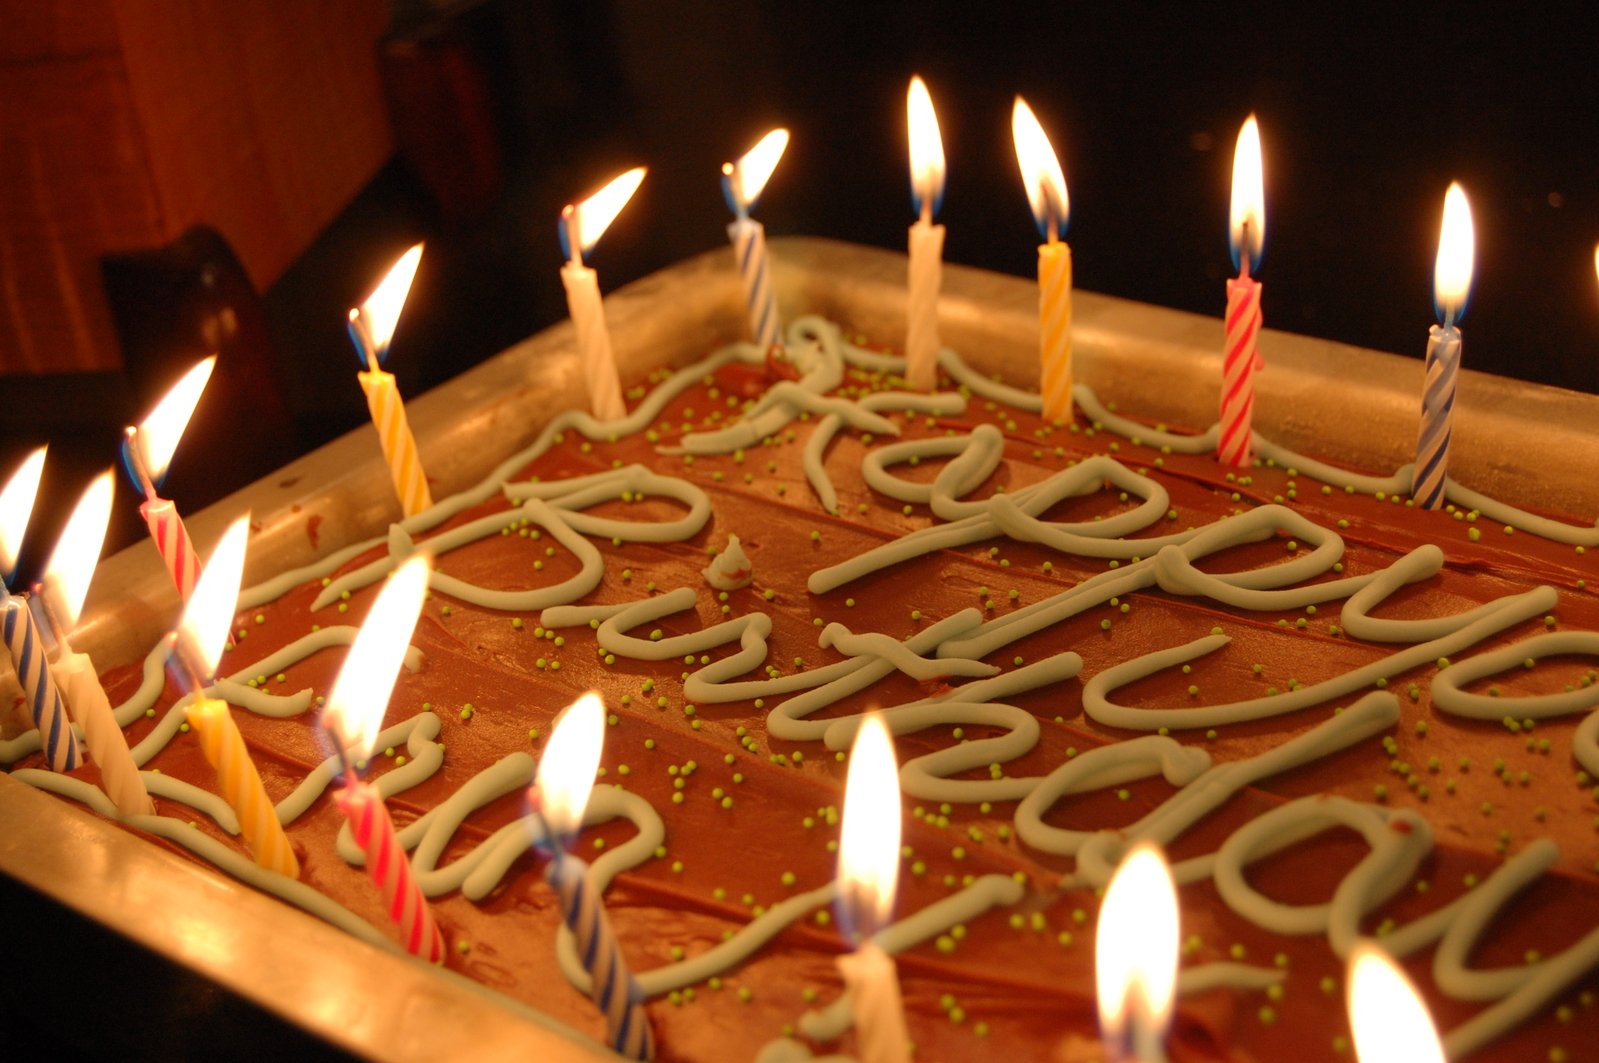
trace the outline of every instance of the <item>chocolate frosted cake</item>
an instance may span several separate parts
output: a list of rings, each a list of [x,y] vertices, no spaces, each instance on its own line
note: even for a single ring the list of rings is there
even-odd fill
[[[938,387],[909,392],[885,337],[896,307],[874,294],[903,259],[812,242],[780,243],[785,353],[729,342],[734,279],[723,257],[644,285],[615,303],[628,415],[608,424],[571,409],[566,361],[543,366],[563,411],[532,425],[472,376],[417,405],[424,462],[471,437],[480,452],[453,457],[433,509],[384,531],[380,468],[350,495],[329,465],[325,493],[257,511],[265,526],[216,691],[232,703],[303,869],[294,882],[252,867],[153,646],[165,603],[140,601],[98,619],[106,683],[158,807],[126,828],[309,912],[381,952],[396,939],[328,789],[337,768],[315,714],[382,579],[414,550],[435,556],[432,588],[367,774],[384,792],[445,935],[448,971],[597,1039],[604,1029],[532,843],[525,792],[554,717],[585,690],[599,690],[610,714],[602,768],[577,849],[589,861],[666,1060],[794,1059],[854,1051],[831,904],[845,760],[860,712],[881,708],[896,734],[906,819],[896,920],[879,938],[897,960],[917,1060],[1097,1058],[1092,947],[1100,892],[1130,841],[1163,845],[1181,882],[1182,966],[1169,1054],[1181,1060],[1348,1059],[1342,959],[1357,936],[1382,940],[1417,980],[1456,1059],[1580,1059],[1599,1045],[1599,692],[1591,669],[1599,644],[1592,518],[1553,515],[1582,499],[1527,491],[1513,442],[1496,465],[1464,452],[1446,510],[1409,505],[1409,469],[1385,464],[1415,437],[1393,379],[1346,398],[1367,421],[1317,420],[1317,370],[1295,354],[1275,386],[1263,376],[1256,467],[1233,474],[1214,461],[1214,435],[1174,426],[1197,379],[1165,370],[1219,336],[1219,326],[1151,309],[1162,335],[1137,339],[1138,307],[1081,296],[1076,423],[1046,423],[1038,413],[1022,283],[954,271]],[[54,776],[24,735],[5,746],[11,777],[105,813],[93,766]],[[648,365],[628,333],[654,310],[672,322],[671,365]],[[715,315],[673,303],[672,295],[719,270]],[[1520,403],[1581,401],[1522,388]],[[1473,431],[1471,383],[1457,438]]]

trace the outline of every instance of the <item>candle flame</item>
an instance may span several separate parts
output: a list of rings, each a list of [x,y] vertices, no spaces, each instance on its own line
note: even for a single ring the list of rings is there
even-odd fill
[[[838,873],[841,919],[846,933],[865,941],[890,918],[894,904],[900,856],[902,816],[898,771],[892,741],[881,715],[874,713],[866,715],[855,737],[849,761],[839,851]]]
[[[17,469],[0,492],[0,578],[7,576],[16,565],[22,540],[29,522],[41,477],[48,446],[41,446],[30,454]]]
[[[788,145],[790,135],[787,129],[779,128],[770,131],[735,163],[724,164],[723,172],[728,182],[728,188],[734,210],[741,213],[751,210],[764,189]]]
[[[1013,105],[1012,130],[1017,158],[1033,215],[1041,235],[1051,241],[1060,239],[1064,234],[1069,214],[1069,200],[1062,168],[1046,134],[1031,108],[1019,95]]]
[[[1467,198],[1459,183],[1451,183],[1446,194],[1434,275],[1434,300],[1439,319],[1450,325],[1462,315],[1471,283],[1474,264],[1474,226]]]
[[[911,190],[914,208],[918,214],[928,218],[937,213],[944,193],[945,179],[945,156],[937,117],[926,85],[918,75],[910,81],[907,99]]]
[[[1141,842],[1127,855],[1111,880],[1100,911],[1096,944],[1096,984],[1101,1026],[1107,1043],[1115,1047],[1139,1032],[1159,1042],[1170,1021],[1178,965],[1179,923],[1175,886],[1166,863],[1157,846]],[[1147,1050],[1148,1046],[1134,1045],[1135,1050]]]
[[[205,566],[184,610],[177,634],[178,652],[204,683],[214,675],[229,634],[241,583],[249,531],[250,516],[247,512],[228,527]]]
[[[381,360],[385,358],[418,269],[424,245],[419,242],[401,255],[374,289],[363,301],[359,309],[349,311],[352,322],[358,318],[363,322],[373,348],[372,353]]]
[[[215,367],[216,356],[212,355],[193,366],[166,394],[139,425],[135,438],[144,472],[157,483],[164,477],[180,440]]]
[[[1241,127],[1235,150],[1230,209],[1230,238],[1234,265],[1239,266],[1246,260],[1251,269],[1257,266],[1263,253],[1265,234],[1265,211],[1262,151],[1258,122],[1252,113]]]
[[[357,762],[370,756],[424,599],[431,565],[427,554],[414,554],[389,577],[355,639],[322,713],[323,724],[335,734],[349,759]]]
[[[605,706],[599,694],[590,690],[565,709],[555,722],[548,745],[538,764],[534,785],[541,799],[542,813],[551,835],[551,844],[560,846],[577,833],[581,826],[602,752],[605,724]]]
[[[1424,1003],[1405,974],[1380,948],[1368,942],[1358,942],[1349,956],[1347,984],[1347,1006],[1359,1063],[1444,1063],[1445,1057],[1432,1020]]]
[[[107,468],[86,488],[63,530],[45,571],[43,582],[46,599],[62,628],[61,634],[69,633],[76,625],[103,546],[111,509],[114,488],[113,471]]]
[[[646,167],[636,167],[616,177],[598,191],[576,205],[569,205],[563,209],[561,232],[564,253],[576,259],[590,252],[599,239],[636,192],[646,173]]]

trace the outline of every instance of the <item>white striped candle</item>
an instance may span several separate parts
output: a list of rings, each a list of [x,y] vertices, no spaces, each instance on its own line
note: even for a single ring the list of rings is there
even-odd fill
[[[154,814],[154,807],[137,766],[91,660],[86,654],[74,652],[62,638],[56,657],[50,661],[50,667],[68,708],[82,730],[89,756],[99,768],[102,785],[122,817],[142,814]]]
[[[589,994],[606,1021],[608,1045],[617,1053],[633,1060],[651,1060],[654,1056],[653,1033],[644,1007],[642,991],[626,966],[597,892],[588,879],[588,865],[577,857],[561,852],[559,839],[551,839],[555,856],[546,867],[545,878],[560,898],[562,917],[574,935],[577,953],[590,976]]]
[[[59,772],[74,771],[81,762],[81,753],[58,690],[48,668],[43,644],[25,598],[9,596],[0,586],[0,608],[4,615],[0,625],[18,676],[33,723],[39,730],[41,747],[51,768]]]

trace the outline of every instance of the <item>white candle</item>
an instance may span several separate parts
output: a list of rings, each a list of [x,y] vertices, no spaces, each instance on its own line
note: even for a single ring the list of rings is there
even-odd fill
[[[1444,1063],[1445,1056],[1430,1015],[1411,982],[1389,956],[1373,943],[1362,941],[1355,945],[1349,956],[1346,999],[1358,1063]]]
[[[907,100],[913,206],[919,219],[910,227],[906,346],[906,379],[911,388],[931,391],[937,380],[937,357],[941,344],[938,331],[937,310],[940,289],[944,227],[933,223],[945,182],[945,160],[937,119],[926,86],[918,76],[912,79]]]
[[[103,543],[113,496],[113,475],[108,468],[88,487],[68,521],[45,572],[42,601],[47,619],[51,619],[56,645],[48,663],[69,710],[82,729],[89,756],[99,767],[103,785],[121,815],[154,814],[154,807],[89,656],[73,651],[66,635],[75,626]]]
[[[1162,1063],[1165,1059],[1163,1044],[1171,1019],[1179,952],[1179,919],[1175,887],[1164,857],[1156,846],[1141,842],[1123,860],[1108,886],[1100,914],[1096,939],[1096,986],[1101,1028],[1108,1056],[1113,1060],[1133,1058],[1143,1063]]]
[[[570,259],[560,272],[576,334],[593,416],[603,421],[619,420],[625,413],[618,372],[605,319],[596,273],[583,264],[583,258],[634,194],[646,173],[642,166],[622,174],[579,204],[566,206],[562,213],[560,232],[564,250]]]
[[[872,938],[892,914],[897,881],[902,816],[897,768],[891,739],[880,715],[870,714],[863,721],[850,755],[839,849],[839,904],[841,928],[856,941],[855,952],[840,957],[837,962],[849,993],[857,1040],[857,1054],[864,1063],[909,1063],[910,1044],[894,961]]]

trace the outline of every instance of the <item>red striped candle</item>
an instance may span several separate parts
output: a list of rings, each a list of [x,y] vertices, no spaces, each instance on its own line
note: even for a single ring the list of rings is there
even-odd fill
[[[175,384],[139,426],[126,428],[124,449],[136,486],[145,498],[139,511],[183,601],[188,601],[199,578],[201,566],[187,531],[173,503],[158,496],[156,486],[164,476],[213,370],[217,358],[213,356],[199,362]]]
[[[336,800],[349,822],[356,841],[365,854],[368,873],[381,890],[388,905],[388,917],[399,927],[403,944],[408,952],[436,964],[444,962],[444,944],[442,935],[413,873],[390,816],[376,788],[350,774]]]
[[[145,521],[151,537],[181,597],[185,602],[190,598],[201,574],[201,563],[184,524],[172,502],[152,494],[140,507],[140,513]]]
[[[1256,346],[1262,323],[1261,285],[1250,276],[1251,266],[1258,266],[1264,244],[1265,226],[1262,154],[1258,123],[1252,114],[1241,127],[1235,150],[1230,215],[1230,240],[1234,262],[1239,268],[1238,276],[1228,282],[1217,458],[1222,464],[1241,469],[1252,463],[1251,440],[1254,399],[1254,373],[1263,366]]]
[[[344,768],[345,785],[336,802],[349,822],[355,840],[365,854],[367,870],[387,901],[389,918],[399,927],[407,951],[436,964],[444,960],[444,942],[378,791],[355,775],[357,766],[372,754],[391,692],[420,612],[431,568],[426,554],[415,554],[387,580],[358,634],[323,710],[323,724],[334,741]]]
[[[1257,337],[1263,321],[1260,302],[1261,284],[1246,273],[1228,281],[1220,425],[1217,452],[1221,463],[1234,467],[1247,467],[1251,462],[1251,425],[1255,398],[1253,376],[1261,364],[1257,346]]]

